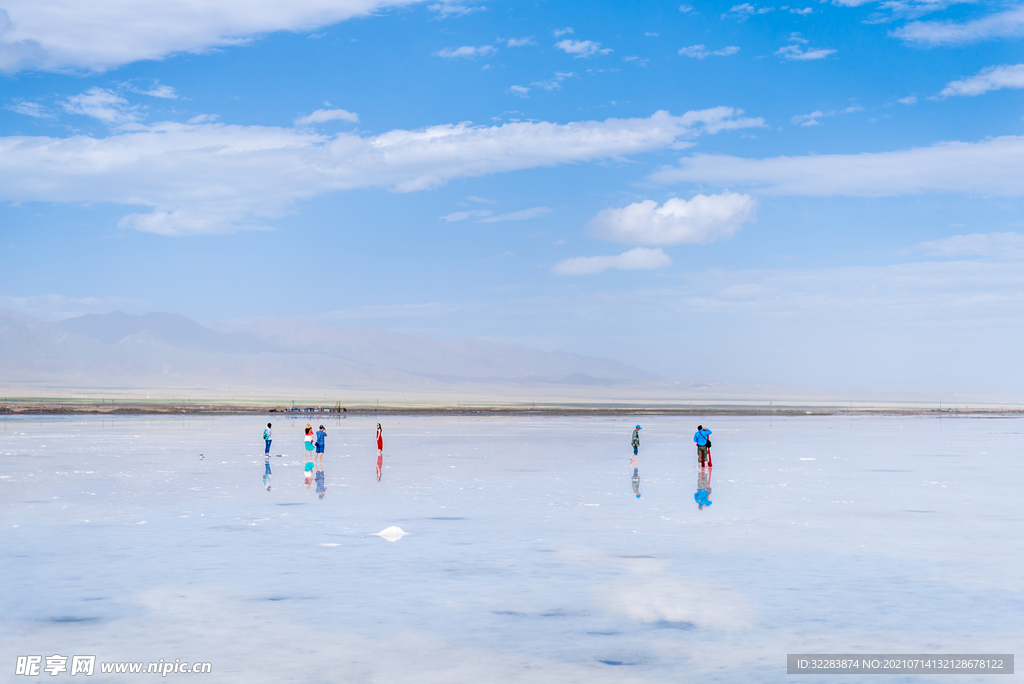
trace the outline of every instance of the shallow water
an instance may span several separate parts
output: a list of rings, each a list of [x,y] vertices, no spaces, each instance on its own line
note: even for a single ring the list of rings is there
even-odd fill
[[[693,498],[698,478],[690,418],[642,418],[639,500],[633,493],[629,442],[634,419],[385,417],[384,476],[376,481],[375,418],[330,419],[325,460],[326,496],[304,486],[300,421],[275,418],[272,490],[263,489],[263,424],[258,417],[68,419],[5,418],[0,428],[0,560],[0,668],[13,667],[17,655],[94,654],[98,661],[211,661],[207,682],[782,681],[788,653],[1012,653],[1022,641],[1024,521],[1022,506],[1024,420],[1007,418],[719,418],[703,420],[714,432],[711,506],[700,511]],[[392,525],[407,533],[393,542],[376,535]],[[133,676],[96,673],[89,681],[131,681]],[[871,682],[911,681],[905,677],[875,676]],[[914,682],[949,679],[917,675]]]

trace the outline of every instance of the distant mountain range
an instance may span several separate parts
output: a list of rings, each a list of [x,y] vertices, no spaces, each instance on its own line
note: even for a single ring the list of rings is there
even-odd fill
[[[287,319],[262,320],[249,323],[199,323],[181,315],[165,313],[87,315],[50,324],[0,308],[0,386],[25,392],[55,390],[164,390],[190,393],[259,391],[261,395],[307,390],[315,397],[325,390],[414,390],[445,393],[459,389],[479,393],[501,388],[500,394],[541,387],[557,392],[658,382],[655,375],[616,361],[555,351],[547,352],[471,339],[437,340],[425,335],[396,333],[369,325],[346,329]]]

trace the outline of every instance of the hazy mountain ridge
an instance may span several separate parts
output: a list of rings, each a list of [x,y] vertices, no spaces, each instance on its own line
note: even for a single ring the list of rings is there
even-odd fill
[[[436,340],[424,334],[407,334],[391,332],[372,325],[364,325],[349,329],[320,325],[292,319],[273,319],[244,324],[219,322],[208,324],[211,329],[229,333],[244,332],[282,351],[317,353],[367,366],[398,369],[412,373],[463,379],[534,379],[544,381],[557,381],[575,373],[610,380],[658,380],[655,375],[610,359],[587,357],[558,351],[546,352],[526,349],[513,344],[500,344],[468,338]]]
[[[202,325],[181,315],[164,313],[88,315],[51,324],[0,309],[0,379],[4,384],[26,386],[47,385],[158,388],[303,387],[330,388],[363,387],[441,389],[455,385],[559,383],[602,385],[656,380],[654,375],[615,361],[558,352],[541,352],[516,346],[469,339],[438,341],[425,335],[396,333],[372,326],[344,329],[287,319]]]

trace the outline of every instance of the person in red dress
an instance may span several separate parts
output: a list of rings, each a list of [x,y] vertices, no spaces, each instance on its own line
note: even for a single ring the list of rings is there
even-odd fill
[[[383,445],[382,431],[381,424],[377,423],[376,440],[378,452],[378,455],[376,471],[377,480],[380,481],[382,473]]]

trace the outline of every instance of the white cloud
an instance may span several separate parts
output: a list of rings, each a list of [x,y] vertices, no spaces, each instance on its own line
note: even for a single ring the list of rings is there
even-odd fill
[[[153,304],[145,300],[122,297],[70,297],[58,294],[31,296],[12,296],[0,295],[0,308],[6,308],[21,314],[51,322],[92,313],[105,314],[120,310],[128,312],[147,310]]]
[[[411,4],[417,0],[295,0],[285,3],[274,0],[257,0],[218,2],[167,2],[163,0],[135,0],[131,2],[104,0],[83,3],[76,0],[6,0],[0,12],[0,71],[13,72],[25,69],[103,71],[140,60],[159,60],[175,53],[203,51],[218,47],[248,43],[257,36],[278,31],[307,31],[358,16],[366,16],[386,7]]]
[[[876,153],[815,155],[758,159],[747,159],[724,155],[697,155],[681,160],[680,166],[658,170],[649,178],[662,183],[693,182],[733,187],[738,185],[755,186],[764,194],[807,196],[887,196],[928,192],[949,192],[1011,197],[1024,195],[1024,136],[1005,136],[976,143],[948,142],[906,150]]]
[[[443,185],[451,179],[620,157],[666,148],[704,133],[763,126],[763,119],[743,117],[739,110],[722,107],[674,116],[662,111],[645,118],[563,123],[520,122],[488,127],[463,124],[433,126],[417,130],[394,130],[370,137],[344,132],[327,136],[308,129],[229,125],[210,123],[192,125],[168,122],[147,126],[136,124],[107,137],[0,136],[0,201],[102,202],[151,208],[151,213],[132,213],[122,219],[121,227],[174,235],[225,232],[263,227],[259,221],[285,214],[294,201],[337,191],[380,186],[407,193]]]
[[[588,40],[580,41],[564,39],[556,43],[555,47],[562,50],[568,54],[572,54],[579,58],[585,58],[600,54],[607,54],[613,51],[609,48],[601,49],[601,43]]]
[[[487,223],[524,220],[535,218],[550,213],[551,209],[547,207],[534,207],[528,209],[496,215],[492,210],[472,210],[457,212],[440,217],[447,222],[456,222],[466,220],[473,220],[478,223]]]
[[[563,260],[554,266],[552,270],[555,274],[566,276],[595,274],[609,269],[626,270],[652,270],[669,266],[672,262],[670,257],[659,248],[653,249],[639,247],[615,256],[575,257]]]
[[[821,118],[834,115],[836,111],[831,111],[826,113],[820,110],[817,110],[809,114],[801,115],[796,115],[791,118],[791,123],[803,126],[814,126],[819,125],[818,119]]]
[[[814,13],[813,8],[807,7],[802,9],[792,8],[789,9],[789,13],[794,14],[806,16]]]
[[[52,118],[52,115],[43,110],[40,104],[36,102],[18,100],[4,106],[4,108],[20,114],[37,118]]]
[[[862,22],[868,24],[889,23],[898,18],[916,18],[932,12],[940,11],[956,4],[974,4],[978,0],[886,0],[880,3],[881,8],[890,12],[889,16],[879,12],[874,13]],[[872,2],[875,0],[833,0],[834,5],[849,7],[858,7]]]
[[[179,99],[176,90],[171,86],[161,85],[157,81],[150,88],[146,90],[126,84],[131,91],[136,93],[164,99]]]
[[[987,67],[974,76],[962,80],[952,81],[939,94],[946,97],[955,96],[977,96],[990,91],[1006,88],[1024,88],[1024,63],[1013,65],[1001,65]]]
[[[481,218],[478,222],[485,223],[526,220],[538,217],[549,213],[553,210],[547,207],[541,206],[518,211]]]
[[[519,47],[531,45],[536,45],[536,42],[532,38],[534,37],[530,36],[530,37],[515,38],[511,38],[507,39],[506,43],[509,48]]]
[[[296,126],[306,126],[310,124],[323,123],[330,121],[340,120],[355,123],[359,122],[358,114],[347,111],[343,109],[319,109],[308,115],[295,119]]]
[[[809,41],[801,37],[799,32],[791,33],[789,40],[791,44],[778,49],[774,54],[789,60],[796,60],[801,61],[822,59],[838,51],[834,49],[824,49],[820,48],[804,47]]]
[[[469,219],[477,219],[486,217],[492,215],[494,211],[488,210],[470,210],[466,211],[456,212],[444,216],[438,217],[447,222],[457,222]]]
[[[913,95],[898,99],[897,101],[905,105],[912,105],[918,103],[918,98]]]
[[[138,111],[138,107],[130,106],[127,100],[112,91],[97,87],[93,87],[84,93],[70,97],[62,105],[68,113],[90,116],[111,125],[115,125],[138,121],[141,117]]]
[[[682,243],[704,244],[731,237],[741,228],[742,224],[752,218],[756,203],[749,195],[727,192],[717,195],[697,195],[688,201],[678,198],[669,199],[660,207],[653,199],[637,202],[622,208],[608,208],[599,212],[588,224],[591,234],[599,239],[642,245],[672,245]]]
[[[520,85],[513,85],[508,88],[510,93],[516,96],[523,98],[528,98],[530,90],[528,87]]]
[[[958,258],[968,256],[982,256],[1012,258],[1019,258],[1024,257],[1024,234],[1013,232],[1001,233],[979,233],[963,235],[958,235],[938,240],[918,243],[914,249],[927,255],[934,256]]]
[[[546,90],[555,90],[560,89],[562,81],[577,75],[573,72],[556,72],[552,78],[546,81],[540,82],[535,82],[531,83],[531,86],[536,86]]]
[[[199,114],[188,119],[187,123],[192,125],[204,123],[210,123],[214,122],[220,118],[218,114]]]
[[[456,48],[452,48],[446,47],[434,54],[440,57],[450,59],[461,58],[469,58],[486,57],[497,52],[496,48],[490,45],[485,45],[481,46],[464,46]]]
[[[692,12],[694,8],[690,5],[685,4],[679,6],[679,12],[683,13],[687,13]]]
[[[570,35],[575,33],[572,27],[567,27],[564,29],[557,29],[553,30],[553,34],[555,37],[559,37],[563,35],[569,34]]]
[[[744,21],[752,16],[766,14],[775,10],[775,6],[763,7],[758,7],[750,3],[744,3],[742,4],[733,6],[725,13],[720,16],[724,19],[730,17],[740,21]]]
[[[824,112],[819,109],[809,114],[799,115],[791,117],[791,123],[803,126],[815,126],[820,125],[818,119],[834,116],[838,113],[834,110]],[[863,107],[854,105],[846,108],[838,112],[840,114],[848,114],[863,111]]]
[[[682,48],[678,50],[678,55],[691,57],[702,60],[709,56],[728,56],[739,52],[740,48],[736,46],[728,46],[716,51],[710,51],[702,44]]]
[[[929,45],[951,45],[972,43],[994,38],[1012,38],[1024,35],[1024,5],[1016,5],[1004,11],[988,15],[979,19],[960,23],[948,21],[917,21],[909,23],[893,32],[893,35],[907,41]]]
[[[442,19],[454,16],[463,16],[477,12],[482,11],[487,8],[480,6],[470,6],[456,3],[442,2],[428,5],[427,9],[437,13],[439,19]]]

